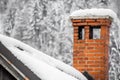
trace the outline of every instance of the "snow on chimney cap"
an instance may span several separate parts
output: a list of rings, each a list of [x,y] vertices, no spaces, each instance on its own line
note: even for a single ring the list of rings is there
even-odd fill
[[[92,18],[108,18],[116,20],[117,18],[117,16],[115,12],[110,9],[98,9],[100,8],[96,9],[98,8],[94,8],[92,9],[81,9],[73,12],[70,16],[71,19],[79,19]]]

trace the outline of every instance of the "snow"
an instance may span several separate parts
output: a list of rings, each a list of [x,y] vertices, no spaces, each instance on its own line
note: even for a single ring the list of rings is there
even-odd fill
[[[99,8],[101,9],[97,8],[94,8],[90,9],[81,9],[73,12],[70,16],[70,17],[74,19],[79,18],[102,18],[100,17],[105,18],[109,18],[110,17],[114,19],[115,21],[117,18],[117,16],[115,12],[110,9],[105,9]]]
[[[83,73],[81,73],[74,68],[64,63],[49,56],[29,46],[15,39],[1,35],[0,36],[0,40],[14,55],[29,68],[39,77],[43,80],[88,80],[81,74]]]
[[[70,65],[72,64],[72,56],[73,50],[72,52],[73,46],[73,36],[72,38],[73,32],[73,28],[70,21],[68,21],[67,17],[70,15],[68,14],[78,9],[91,8],[109,8],[115,11],[118,15],[120,18],[120,0],[11,0],[9,1],[10,5],[8,5],[8,9],[5,14],[5,16],[0,19],[2,19],[6,20],[3,22],[3,26],[0,27],[0,33],[3,33],[7,35],[18,39],[30,45],[39,50],[60,60],[65,62]],[[113,25],[112,23],[110,35],[112,40],[111,41],[112,47],[110,46],[112,48],[114,47],[119,53],[115,53],[118,54],[120,58],[120,51],[119,52],[120,46],[118,40],[120,40],[118,36],[120,34],[119,25],[118,26],[114,23]],[[110,72],[114,72],[113,76],[109,75],[113,78],[108,80],[115,80],[119,79],[120,71],[120,67],[116,68],[117,64],[119,67],[120,62],[119,57],[118,61],[119,63],[117,63],[110,61],[110,65],[113,62],[115,67],[110,66],[111,69]],[[33,11],[35,6],[34,6],[36,2],[38,4],[38,8],[36,9],[40,10],[37,12],[38,16],[38,17],[35,18],[33,15],[35,11]],[[34,29],[35,26],[32,25],[40,25],[40,34],[38,35],[34,34],[37,33]],[[110,57],[114,58],[112,59],[117,59],[116,57],[112,57],[112,53],[110,53]],[[43,15],[46,10],[46,16]],[[60,45],[61,43],[65,45],[62,46]],[[115,47],[117,43],[118,47]],[[3,1],[8,1],[6,0],[0,0]],[[35,23],[35,19],[37,22],[38,23]],[[45,36],[44,35],[44,34],[48,36],[47,37]],[[113,43],[115,42],[116,44]],[[0,15],[1,17],[1,13]],[[24,25],[23,23],[24,21]],[[118,48],[119,46],[119,50]]]

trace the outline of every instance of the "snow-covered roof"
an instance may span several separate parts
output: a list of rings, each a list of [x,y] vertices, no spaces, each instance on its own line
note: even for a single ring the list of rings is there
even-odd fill
[[[70,16],[71,19],[77,19],[90,18],[111,18],[116,19],[117,17],[116,13],[110,9],[102,9],[94,8],[92,9],[81,9],[73,12]]]
[[[12,54],[26,66],[35,74],[41,79],[44,80],[87,80],[86,77],[82,76],[84,75],[78,71],[74,68],[64,63],[49,56],[29,46],[15,39],[1,35],[0,36],[0,42],[2,42],[2,43],[6,48],[10,50]]]

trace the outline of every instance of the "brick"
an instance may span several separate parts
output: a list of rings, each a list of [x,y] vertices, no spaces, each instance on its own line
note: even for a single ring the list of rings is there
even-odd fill
[[[84,50],[80,50],[82,51],[79,51],[79,57],[80,55],[80,54],[84,54]]]
[[[103,67],[96,67],[95,66],[94,71],[100,70],[98,71],[103,70],[104,72],[105,68]]]
[[[73,54],[74,58],[78,56],[80,54],[77,53],[75,53]]]
[[[89,53],[85,55],[87,55],[87,56],[91,57],[95,56],[95,54]]]
[[[75,33],[74,36],[78,36],[78,33]]]
[[[95,43],[95,40],[93,39],[88,39],[84,41],[87,43]]]
[[[88,57],[88,60],[93,60],[93,61],[97,59],[94,57]]]
[[[78,27],[74,27],[74,30],[78,30]]]
[[[78,55],[83,57],[87,54],[84,54],[84,52]]]
[[[90,49],[88,50],[92,49],[92,50],[96,48],[94,46],[92,47],[87,47],[87,49]]]
[[[104,25],[105,26],[109,26],[109,23],[104,23],[97,22],[93,23],[88,23],[87,25],[95,26],[99,26]]]
[[[84,65],[86,64],[81,63],[80,65],[79,63],[79,68],[84,67],[86,67]]]
[[[85,47],[85,44],[83,43],[78,43],[78,46],[83,47]]]
[[[89,28],[87,29],[85,29],[85,33],[89,33]]]
[[[85,19],[73,19],[72,22],[75,23],[79,23],[77,22],[81,23],[79,22],[85,22]]]
[[[76,61],[80,59],[76,57],[74,57],[74,58],[72,59]]]
[[[89,43],[84,44],[89,47],[96,47],[100,44],[92,43],[89,42]]]
[[[79,68],[80,71],[82,72],[88,70],[84,68]]]
[[[96,21],[101,22],[105,22],[109,20],[105,19],[97,19]]]
[[[73,36],[74,38],[74,40],[78,40],[79,39],[78,36]]]
[[[79,47],[79,49],[85,49],[85,46],[81,46],[83,47]]]
[[[84,61],[84,57],[79,57],[79,59],[80,61],[78,62]]]
[[[95,78],[95,80],[99,80],[99,79],[101,80],[106,78],[107,80],[108,78],[108,76],[104,76],[108,74],[108,63],[107,65],[108,61],[109,57],[108,58],[109,38],[109,27],[107,26],[110,26],[111,21],[107,19],[95,19],[97,20],[93,19],[94,20],[90,19],[85,19],[87,20],[78,20],[77,22],[77,20],[73,23],[74,27],[74,34],[77,36],[74,36],[74,49],[73,60],[76,60],[72,62],[74,63],[75,68],[81,71],[87,70],[91,74],[92,72],[92,74]],[[98,26],[100,25],[101,27],[101,38],[99,39],[89,39],[89,26]],[[85,39],[83,40],[78,40],[78,26],[86,26],[84,27],[85,29]]]
[[[72,22],[74,23],[78,22],[82,22],[82,20],[80,19],[73,19]]]
[[[101,57],[105,56],[105,53],[101,53],[99,54],[95,54],[95,56],[97,56]]]
[[[97,61],[94,62],[96,63],[105,63],[105,61],[99,60]]]
[[[88,66],[87,71],[93,71],[95,69],[91,68],[89,68]]]
[[[82,26],[87,25],[87,23],[73,23],[73,26]]]
[[[97,20],[95,19],[86,19],[85,21],[89,23],[90,22],[95,22]]]
[[[85,29],[89,30],[89,26],[87,25],[86,24]]]
[[[94,77],[98,79],[96,80],[105,80],[105,74],[104,76],[98,75],[97,75]],[[107,79],[106,78],[106,80],[107,80]]]
[[[95,26],[100,26],[102,24],[98,22],[94,22],[92,23],[88,23],[88,25]]]
[[[74,37],[78,37],[78,36],[77,32],[75,35],[74,33]]]
[[[107,19],[98,19],[95,21],[99,22],[103,23],[102,22],[111,24],[111,20]]]
[[[88,60],[88,57],[85,57],[84,60]]]
[[[78,43],[78,40],[74,40],[74,43]]]
[[[80,27],[77,25],[72,24],[73,27],[75,28],[76,27]]]
[[[97,53],[95,54],[100,53],[104,52],[102,53],[106,52],[102,49],[96,49],[94,50],[88,50],[89,53]]]
[[[97,39],[95,40],[94,41],[94,42],[101,43],[105,43],[105,40],[101,39]]]
[[[79,68],[80,68],[80,65],[76,64],[73,64],[74,67]]]
[[[90,63],[88,64],[90,68],[93,68],[98,67],[102,64],[98,63]]]
[[[74,54],[79,53],[79,51],[75,50],[73,50]]]
[[[98,66],[100,67],[105,67],[105,64],[101,64],[101,65]]]
[[[85,35],[85,39],[89,39],[89,35]]]
[[[90,74],[95,75],[99,75],[100,72],[92,71],[90,71]]]
[[[107,27],[111,26],[109,25],[111,24],[105,22],[100,24],[103,25]]]
[[[105,56],[100,56],[100,59],[103,60],[105,59]]]
[[[78,64],[78,60],[73,60],[73,64]]]
[[[99,48],[104,49],[105,47],[105,45],[99,45],[95,46],[95,49],[101,49]]]
[[[84,43],[86,41],[84,40],[78,40],[78,43]]]
[[[78,46],[74,46],[73,49],[73,51],[78,48]],[[77,44],[76,42],[75,44]]]
[[[78,33],[78,30],[74,30],[74,33]]]
[[[91,64],[96,62],[92,60],[90,62],[88,59],[87,64]]]

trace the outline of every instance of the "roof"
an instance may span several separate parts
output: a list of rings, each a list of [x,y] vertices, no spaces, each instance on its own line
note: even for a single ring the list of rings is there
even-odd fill
[[[49,56],[29,46],[23,43],[22,42],[12,38],[1,35],[0,36],[0,52],[2,56],[8,60],[8,62],[14,66],[13,68],[15,68],[18,72],[20,74],[25,78],[29,80],[87,80],[86,77],[82,76],[84,75],[78,71],[74,68],[64,63]]]
[[[82,9],[75,11],[72,13],[71,12],[70,18],[73,19],[77,19],[90,18],[111,18],[116,19],[117,17],[116,13],[114,12],[110,9],[105,9],[99,8],[101,9],[95,8],[91,8],[93,9]]]
[[[13,70],[9,72],[15,73],[13,75],[13,76],[18,79],[19,77],[19,79],[30,80],[42,80],[38,77],[26,66],[13,55],[0,41],[0,51],[1,55],[0,56],[0,61],[1,59],[4,63],[2,66],[6,67],[7,65],[7,69],[8,68],[11,70]],[[5,63],[6,65],[4,65]]]

